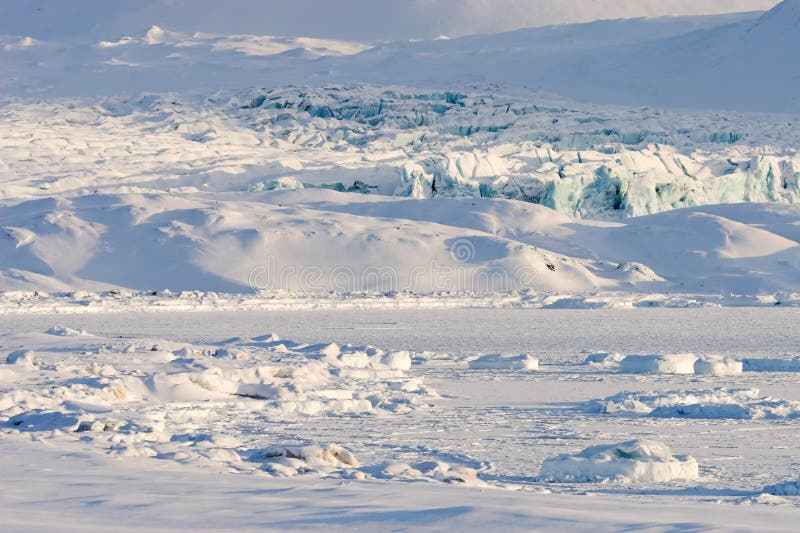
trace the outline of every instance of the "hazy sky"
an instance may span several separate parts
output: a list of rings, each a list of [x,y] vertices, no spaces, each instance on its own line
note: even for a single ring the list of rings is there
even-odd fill
[[[320,37],[368,41],[434,37],[443,34],[453,36],[514,30],[518,28],[570,22],[584,22],[602,18],[701,14],[770,9],[779,0],[0,0],[0,34],[27,35],[39,38],[92,36],[114,39],[122,34],[141,33],[153,24],[176,30]]]

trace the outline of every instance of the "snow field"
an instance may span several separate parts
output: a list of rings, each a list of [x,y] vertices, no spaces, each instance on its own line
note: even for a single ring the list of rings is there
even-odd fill
[[[292,424],[302,420],[334,421],[341,418],[416,417],[416,412],[435,409],[443,400],[418,373],[492,371],[483,376],[505,380],[539,368],[537,359],[527,355],[458,356],[431,352],[388,351],[370,345],[302,344],[271,334],[234,338],[207,344],[192,344],[154,339],[119,339],[91,336],[87,331],[58,325],[41,334],[17,334],[0,339],[1,346],[32,346],[36,350],[11,349],[0,367],[0,414],[8,430],[66,447],[77,439],[116,457],[150,457],[200,466],[221,463],[228,471],[283,477],[305,476],[356,479],[365,478],[432,481],[472,486],[514,486],[508,479],[494,474],[495,465],[423,449],[410,456],[367,453],[368,461],[359,459],[345,440],[335,444],[323,437],[278,435],[276,440],[254,439],[251,433],[262,424]],[[800,417],[800,402],[763,397],[757,389],[720,389],[626,392],[581,404],[583,413],[657,419],[752,420],[785,420]],[[579,455],[546,459],[539,478],[544,481],[599,483],[605,481],[656,483],[691,480],[697,465],[647,450],[661,450],[657,445],[635,442],[617,446],[632,457],[622,457],[609,447],[592,447]],[[571,377],[572,365],[546,365],[548,374],[592,381],[592,375],[625,375],[612,369],[625,356],[605,352],[586,355],[586,369]],[[730,366],[731,362],[721,357],[706,356],[695,359]],[[364,454],[364,443],[356,445]]]

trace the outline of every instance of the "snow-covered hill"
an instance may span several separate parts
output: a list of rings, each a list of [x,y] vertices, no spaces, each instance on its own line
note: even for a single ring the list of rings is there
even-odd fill
[[[241,292],[259,290],[307,293],[371,291],[466,292],[553,291],[564,293],[612,291],[758,294],[800,290],[800,249],[796,227],[800,208],[759,207],[757,212],[745,205],[679,211],[629,220],[626,224],[576,221],[542,206],[494,199],[395,199],[329,191],[287,191],[227,195],[160,193],[102,196],[94,195],[58,200],[35,200],[0,209],[0,290],[46,290],[130,288]]]

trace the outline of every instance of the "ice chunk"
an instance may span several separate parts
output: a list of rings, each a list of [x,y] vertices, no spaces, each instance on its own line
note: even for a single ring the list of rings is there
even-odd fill
[[[742,373],[743,363],[730,358],[708,358],[706,359],[698,359],[694,365],[694,372],[697,374],[707,374],[719,376],[737,375]]]
[[[468,368],[473,369],[517,370],[537,370],[539,367],[539,360],[527,354],[511,355],[492,354],[483,356],[468,362]]]
[[[400,370],[405,371],[410,370],[412,361],[411,362],[411,357],[408,351],[394,351],[382,355],[380,358],[382,365],[389,369]]]
[[[546,459],[541,467],[540,480],[552,482],[599,482],[610,480],[625,482],[666,482],[676,480],[693,480],[699,477],[698,461],[691,457],[673,456],[668,446],[658,441],[640,440],[633,440],[622,443],[589,447],[577,454],[565,454]]]
[[[695,374],[694,364],[698,359],[694,354],[666,354],[664,355],[630,355],[624,358],[620,363],[619,369],[623,372],[638,373],[673,374]]]

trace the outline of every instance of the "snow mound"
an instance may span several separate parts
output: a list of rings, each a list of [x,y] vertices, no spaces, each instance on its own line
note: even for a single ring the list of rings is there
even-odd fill
[[[221,348],[214,351],[214,357],[221,358],[233,359],[238,360],[246,360],[249,358],[249,354],[244,350],[224,348]]]
[[[699,468],[696,460],[688,456],[673,456],[668,446],[660,442],[645,440],[633,440],[617,444],[592,446],[575,455],[565,454],[544,460],[539,477],[542,481],[553,482],[601,482],[612,481],[630,483],[655,483],[679,480],[691,481],[699,478]]]
[[[70,328],[62,325],[57,325],[50,328],[46,331],[47,334],[57,336],[91,336],[86,330]]]
[[[695,367],[698,357],[692,354],[662,354],[660,355],[629,355],[620,361],[619,370],[623,372],[634,373],[677,374],[695,374]]]
[[[599,353],[592,353],[586,356],[582,364],[586,365],[607,368],[611,368],[619,366],[619,363],[626,357],[619,353],[597,352]]]
[[[743,360],[743,370],[749,372],[800,372],[800,357],[796,357],[791,359],[757,358],[747,358]]]
[[[390,377],[396,375],[400,375],[411,369],[412,360],[409,351],[396,351],[388,352],[371,346],[357,347],[348,345],[341,347],[334,343],[311,348],[310,357],[315,357],[338,369],[338,375],[351,377],[382,376]]]
[[[588,406],[589,411],[607,414],[637,414],[660,418],[717,419],[792,419],[800,417],[800,401],[784,401],[761,395],[759,390],[754,388],[744,389],[717,388],[709,390],[673,390],[649,392],[622,392],[598,401],[591,401]]]
[[[353,454],[341,446],[333,444],[326,445],[288,446],[271,446],[255,455],[252,460],[263,460],[262,470],[277,477],[291,477],[303,474],[309,474],[323,476],[348,470],[353,470],[359,466],[359,462]]]
[[[474,487],[485,487],[489,485],[478,478],[478,474],[474,469],[463,466],[454,466],[442,461],[429,460],[416,463],[394,462],[385,466],[379,476],[390,479],[436,481],[451,484],[459,484]]]
[[[35,352],[28,350],[18,350],[11,352],[6,358],[6,362],[9,364],[24,367],[33,367],[39,364]]]
[[[513,355],[493,354],[480,356],[475,359],[468,361],[468,368],[473,369],[513,370],[536,370],[540,367],[538,359],[526,354]]]
[[[788,481],[764,487],[763,492],[771,495],[780,496],[800,496],[800,480],[796,481]]]
[[[705,374],[719,376],[728,376],[741,374],[743,369],[743,362],[735,360],[731,358],[723,357],[699,359],[694,363],[694,372],[697,374]]]
[[[77,416],[70,414],[57,411],[37,410],[33,410],[10,417],[9,422],[10,426],[20,431],[51,431],[55,430],[68,431],[75,431],[81,422]]]

